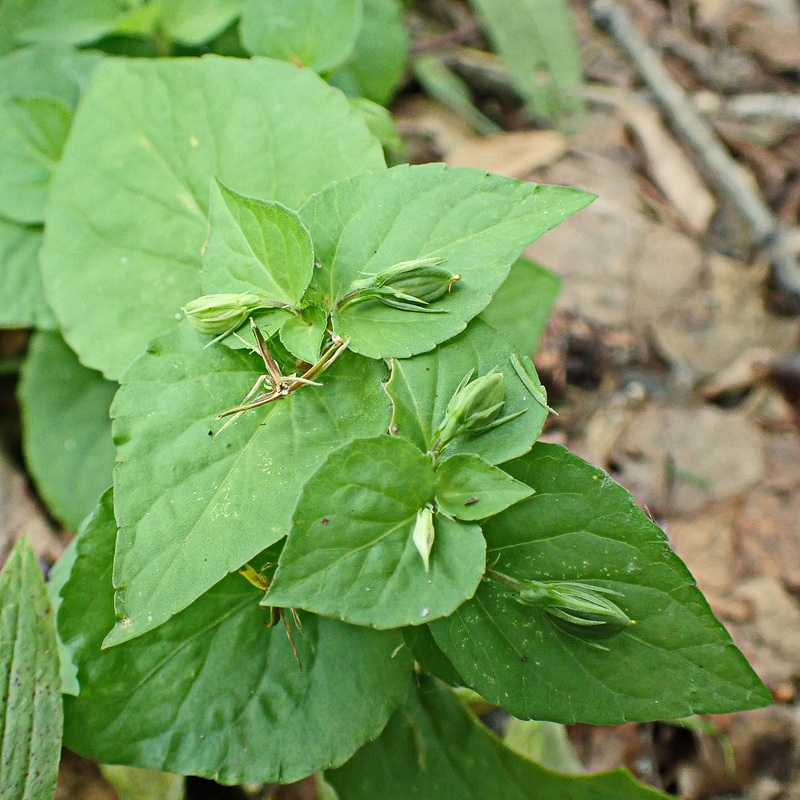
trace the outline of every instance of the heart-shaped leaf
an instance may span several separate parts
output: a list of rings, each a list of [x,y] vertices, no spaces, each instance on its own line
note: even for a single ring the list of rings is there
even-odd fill
[[[114,623],[111,564],[116,529],[110,497],[106,498],[78,542],[78,557],[63,591],[58,618],[60,633],[75,655],[81,689],[80,696],[65,698],[65,743],[73,750],[101,761],[203,776],[227,783],[275,781],[290,782],[328,766],[342,763],[364,742],[375,737],[407,692],[409,663],[399,632],[375,632],[302,613],[302,633],[295,629],[293,636],[302,669],[297,665],[283,625],[265,628],[271,613],[258,605],[260,592],[238,574],[230,575],[159,629],[110,650],[101,651],[102,637]],[[277,555],[264,553],[256,565]]]
[[[436,502],[439,509],[456,518],[464,520],[479,520],[495,515],[512,505],[532,495],[535,491],[475,454],[457,454],[443,461],[436,469]]]
[[[310,235],[297,214],[278,202],[266,202],[243,196],[214,180],[211,187],[210,224],[209,240],[203,251],[201,281],[204,294],[254,292],[269,299],[293,306],[300,300],[308,285],[313,271],[314,255]]]
[[[199,59],[110,59],[99,66],[77,114],[48,199],[46,240],[42,256],[47,294],[61,323],[64,335],[84,364],[116,379],[153,338],[174,328],[182,306],[200,295],[200,255],[208,233],[207,207],[212,176],[239,193],[296,208],[310,195],[334,180],[385,165],[380,147],[348,100],[313,74],[284,63],[209,56]]]
[[[713,615],[686,568],[670,549],[663,533],[608,476],[557,445],[538,444],[529,455],[503,466],[511,475],[537,490],[531,498],[484,522],[491,570],[519,580],[568,581],[613,590],[612,601],[637,624],[621,629],[608,627],[609,638],[597,639],[604,627],[566,626],[541,605],[522,603],[520,595],[495,579],[484,580],[474,598],[449,617],[430,625],[436,641],[470,686],[488,700],[502,705],[517,717],[545,719],[566,723],[616,724],[628,720],[672,719],[700,713],[725,713],[769,704],[771,697]]]
[[[392,429],[424,451],[433,448],[433,431],[443,420],[447,406],[462,380],[471,373],[473,378],[485,375],[496,369],[504,375],[505,401],[499,416],[517,416],[490,430],[476,434],[468,432],[456,437],[441,450],[442,457],[460,453],[473,453],[496,465],[527,452],[539,436],[548,412],[534,397],[513,368],[511,360],[513,348],[510,342],[480,320],[476,320],[460,335],[430,352],[408,359],[392,360],[392,373],[387,389],[393,403]],[[533,372],[531,379],[544,397],[544,390]]]
[[[121,527],[115,560],[118,612],[123,619],[109,637],[107,644],[118,643],[156,627],[256,554],[289,532],[292,512],[301,488],[330,452],[352,438],[385,431],[389,422],[388,399],[380,386],[386,371],[381,363],[346,353],[319,379],[323,386],[306,386],[287,397],[249,411],[214,439],[215,415],[238,404],[265,369],[250,351],[233,351],[221,345],[203,348],[204,340],[185,323],[172,333],[156,341],[127,373],[112,408],[118,465],[115,471],[116,513]]]
[[[342,338],[351,339],[351,349],[374,358],[403,357],[426,351],[462,331],[468,321],[484,309],[525,246],[590,202],[593,196],[567,187],[537,185],[465,168],[449,168],[439,163],[417,166],[402,165],[386,171],[367,173],[336,183],[310,198],[300,212],[313,238],[317,260],[323,267],[315,272],[314,282],[331,309],[350,292],[353,282],[410,260],[442,258],[441,266],[462,279],[430,307],[440,313],[414,313],[385,305],[377,300],[343,305],[333,316],[334,329]]]
[[[435,488],[431,459],[402,438],[385,435],[369,439],[359,439],[332,453],[303,489],[294,517],[292,529],[272,584],[264,600],[266,604],[303,608],[361,625],[388,628],[421,623],[450,613],[474,592],[485,568],[485,544],[479,527],[436,515],[434,522],[435,533],[427,571],[413,537],[418,512],[433,499]]]

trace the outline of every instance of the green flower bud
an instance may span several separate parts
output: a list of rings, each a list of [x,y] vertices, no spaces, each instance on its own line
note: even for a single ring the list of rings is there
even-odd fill
[[[418,511],[412,536],[412,540],[418,551],[423,561],[425,567],[425,571],[429,572],[429,560],[434,541],[435,535],[433,512],[429,505],[427,505]]]
[[[252,293],[243,293],[239,294],[216,294],[206,295],[191,301],[182,309],[194,329],[201,334],[214,336],[225,335],[235,330],[242,325],[251,313],[264,305],[264,298]]]
[[[457,436],[467,432],[479,433],[506,421],[512,417],[496,420],[505,402],[504,374],[492,370],[490,373],[470,381],[474,370],[470,370],[461,381],[445,410],[444,418],[432,435],[439,449]]]

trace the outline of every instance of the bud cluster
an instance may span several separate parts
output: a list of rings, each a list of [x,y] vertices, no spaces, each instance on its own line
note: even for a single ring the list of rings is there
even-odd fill
[[[454,284],[461,279],[461,275],[452,273],[438,265],[446,259],[443,257],[427,257],[401,262],[383,271],[355,281],[351,284],[349,292],[337,304],[340,309],[351,304],[368,300],[376,300],[388,306],[403,310],[441,313],[443,309],[432,309],[427,306],[451,291]]]

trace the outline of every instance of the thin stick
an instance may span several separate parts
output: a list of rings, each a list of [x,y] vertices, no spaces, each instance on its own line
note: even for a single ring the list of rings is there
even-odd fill
[[[615,0],[592,0],[591,10],[597,25],[608,32],[627,55],[666,113],[676,131],[694,151],[709,180],[740,212],[750,227],[756,243],[768,253],[777,285],[791,296],[796,306],[800,309],[800,268],[789,238],[789,233],[758,192],[749,176],[727,151],[713,129],[679,85],[669,76],[656,53],[635,27],[627,11]]]

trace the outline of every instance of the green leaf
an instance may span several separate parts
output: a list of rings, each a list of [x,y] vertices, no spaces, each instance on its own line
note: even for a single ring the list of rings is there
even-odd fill
[[[130,5],[116,0],[48,0],[35,4],[31,13],[26,16],[24,24],[18,38],[23,41],[52,45],[78,45],[95,41],[113,30],[129,13]]]
[[[510,339],[521,354],[528,355],[534,354],[560,290],[561,280],[557,275],[524,258],[520,258],[512,266],[507,279],[497,291],[481,316],[487,322]]]
[[[341,65],[353,51],[363,18],[362,0],[246,0],[242,14],[241,31],[242,42],[249,53],[288,61],[297,66],[306,66],[318,72],[328,71]]]
[[[262,294],[272,300],[294,305],[300,300],[311,279],[314,261],[313,247],[309,233],[296,213],[277,202],[266,202],[243,196],[214,181],[211,188],[210,231],[208,242],[203,252],[201,281],[204,294],[252,292]]]
[[[303,361],[312,364],[318,360],[327,325],[327,315],[323,310],[316,307],[310,306],[302,311],[300,316],[293,316],[286,320],[279,332],[281,342],[288,351]]]
[[[581,59],[577,41],[572,27],[569,5],[562,0],[470,0],[517,88],[532,114],[539,120],[550,122],[557,127],[572,131],[581,126],[584,114]]]
[[[423,352],[461,332],[468,321],[485,308],[524,246],[591,201],[590,195],[565,187],[541,186],[465,168],[449,168],[439,163],[410,167],[405,165],[340,181],[308,199],[300,213],[314,240],[316,257],[322,268],[315,271],[313,283],[332,309],[336,301],[346,295],[354,281],[381,272],[398,263],[419,258],[446,258],[440,266],[463,277],[448,294],[435,302],[436,314],[411,313],[372,301],[349,304],[333,314],[334,329],[342,338],[351,339],[351,349],[374,358],[404,357]]]
[[[0,327],[8,328],[19,327],[56,328],[57,323],[45,299],[38,259],[42,238],[41,226],[26,226],[0,218]]]
[[[72,121],[72,112],[59,100],[43,97],[0,98],[0,209],[0,214],[20,223],[41,223],[44,217],[44,206],[53,172],[57,164]]]
[[[302,608],[357,624],[383,629],[418,624],[450,613],[473,593],[485,569],[485,544],[479,527],[435,515],[435,538],[431,554],[428,572],[412,539],[417,512],[434,498],[434,475],[430,458],[402,438],[385,435],[369,439],[359,439],[334,452],[306,484],[297,505],[290,534],[273,581],[264,600],[265,604]]]
[[[349,758],[356,748],[379,733],[392,711],[406,696],[409,664],[398,632],[377,632],[310,615],[302,615],[303,634],[295,629],[294,638],[303,669],[296,663],[283,625],[265,629],[271,613],[257,604],[262,594],[239,574],[230,575],[162,627],[128,643],[102,652],[102,636],[114,624],[111,573],[115,528],[110,492],[79,541],[78,558],[65,588],[58,620],[63,638],[74,649],[81,687],[81,696],[65,698],[65,742],[70,749],[105,762],[204,776],[229,784],[269,781],[289,782]],[[265,552],[264,561],[275,557]]]
[[[452,692],[441,684],[423,676],[405,706],[394,715],[379,738],[365,746],[343,767],[325,774],[343,800],[406,800],[410,797],[473,800],[492,798],[507,800],[665,800],[667,796],[636,782],[624,769],[588,776],[568,776],[549,771],[509,750],[463,708]]]
[[[505,404],[500,413],[504,416],[523,413],[491,430],[475,435],[460,435],[442,449],[442,456],[460,453],[475,453],[494,465],[528,452],[540,434],[548,412],[531,395],[512,367],[509,359],[514,349],[508,341],[480,320],[476,320],[460,335],[431,352],[408,359],[393,359],[391,379],[386,387],[394,405],[392,429],[424,451],[430,450],[433,444],[432,432],[444,417],[446,407],[465,375],[474,369],[474,377],[481,376],[498,367],[504,376]]]
[[[24,367],[19,392],[23,415],[23,442],[27,466],[41,495],[54,515],[74,532],[88,513],[95,507],[98,498],[111,484],[114,455],[109,408],[117,387],[98,373],[83,367],[57,332],[39,332],[33,339]]]
[[[79,52],[69,47],[59,46],[38,47],[34,46],[21,49],[0,58],[0,97],[46,97],[61,101],[70,109],[75,109],[80,94],[87,84],[94,69],[103,57],[99,52]],[[2,5],[2,9],[8,8],[11,4],[7,2]],[[0,32],[5,27],[0,23]]]
[[[549,769],[572,774],[579,774],[585,771],[568,736],[566,727],[557,723],[535,720],[520,720],[512,718],[506,727],[503,739],[504,744],[515,752]]]
[[[381,143],[384,149],[393,153],[400,153],[404,147],[404,143],[391,114],[387,109],[368,99],[361,97],[351,97],[350,102],[362,114],[369,129]]]
[[[68,341],[84,363],[116,379],[152,338],[174,328],[181,307],[200,294],[200,257],[208,233],[207,206],[212,176],[245,196],[278,201],[292,209],[333,180],[384,166],[380,146],[347,100],[313,74],[282,63],[206,56],[202,59],[107,60],[98,69],[77,114],[48,200],[47,233],[42,257],[47,293]],[[86,301],[91,301],[93,312],[86,315]]]
[[[664,534],[634,503],[629,493],[601,472],[557,445],[538,444],[531,453],[503,468],[536,490],[534,496],[483,523],[488,546],[487,560],[495,571],[520,579],[576,581],[614,590],[622,595],[612,599],[636,624],[602,641],[602,649],[586,636],[564,632],[541,608],[520,603],[504,585],[487,578],[473,598],[450,617],[430,626],[438,644],[473,689],[518,717],[544,719],[567,723],[615,724],[628,720],[668,719],[699,713],[722,713],[768,705],[771,697],[715,618],[684,565],[670,549]]]
[[[54,794],[61,749],[62,707],[56,630],[46,588],[29,540],[25,538],[16,543],[0,575],[0,684],[3,688],[0,703],[0,797],[10,800],[51,800]]]
[[[440,679],[453,686],[463,686],[465,682],[447,657],[437,645],[428,625],[404,627],[402,630],[405,641],[415,661],[424,672]]]
[[[331,83],[352,96],[360,96],[384,106],[390,101],[402,79],[408,58],[409,38],[403,19],[403,8],[399,0],[363,0],[363,23],[357,37],[350,59],[338,70],[328,77]]]
[[[152,770],[143,770],[131,767],[101,765],[100,770],[103,777],[114,789],[121,800],[184,800],[185,794],[185,780],[183,776]]]
[[[56,617],[61,603],[61,590],[68,580],[77,555],[77,538],[75,536],[49,571],[47,585],[48,594],[53,611]],[[80,692],[77,678],[77,668],[72,659],[71,653],[64,644],[60,636],[58,636],[58,648],[60,665],[61,685],[61,693],[76,695]]]
[[[382,364],[346,352],[320,379],[323,386],[306,386],[290,396],[248,412],[214,439],[209,433],[221,426],[215,415],[238,404],[265,368],[258,357],[247,351],[232,351],[220,345],[204,349],[204,339],[183,323],[175,332],[155,341],[127,373],[112,408],[118,465],[115,472],[117,518],[121,527],[115,561],[118,613],[123,619],[105,644],[118,643],[154,628],[185,607],[222,578],[287,533],[300,490],[329,452],[351,439],[384,432],[389,424],[389,403],[381,385],[386,370]]]
[[[502,470],[491,465],[481,457],[473,454],[459,454],[446,459],[436,468],[436,501],[439,509],[452,516],[464,520],[479,520],[495,515],[512,505],[532,495],[533,491],[530,487],[514,479]]]
[[[244,0],[160,0],[160,24],[163,31],[168,37],[186,45],[199,45],[213,38],[230,25],[239,14],[244,4]]]

